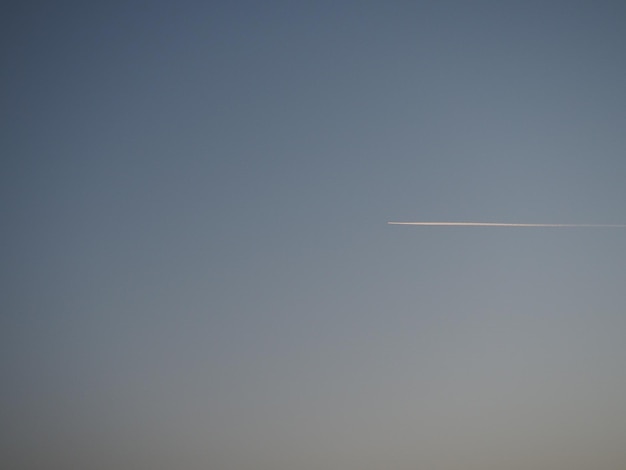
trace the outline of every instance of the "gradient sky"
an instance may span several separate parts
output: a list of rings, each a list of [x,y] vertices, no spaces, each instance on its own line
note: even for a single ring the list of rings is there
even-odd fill
[[[45,469],[378,470],[499,470],[504,469],[623,470],[626,460],[626,228],[580,228],[407,227],[386,225],[387,221],[449,221],[626,224],[626,5],[621,1],[153,1],[108,1],[5,2],[0,16],[2,101],[0,206],[2,210],[0,467],[16,469]]]

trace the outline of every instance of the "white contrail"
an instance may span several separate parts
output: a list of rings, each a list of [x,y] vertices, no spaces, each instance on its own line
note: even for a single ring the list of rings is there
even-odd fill
[[[626,228],[626,224],[553,224],[531,223],[497,223],[475,222],[388,222],[388,224],[395,225],[429,226],[463,226],[486,227],[560,227],[564,228],[585,227],[610,228]]]

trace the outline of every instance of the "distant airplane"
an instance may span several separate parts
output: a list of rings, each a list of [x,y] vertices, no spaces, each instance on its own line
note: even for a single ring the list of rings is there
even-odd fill
[[[459,226],[490,227],[556,227],[565,228],[586,227],[609,228],[626,228],[626,224],[553,224],[531,223],[499,223],[477,222],[388,222],[388,224],[393,225],[429,226]]]

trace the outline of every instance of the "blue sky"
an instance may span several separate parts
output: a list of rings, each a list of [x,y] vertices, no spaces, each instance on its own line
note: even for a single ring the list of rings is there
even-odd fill
[[[13,468],[104,468],[319,469],[623,468],[626,425],[626,229],[454,228],[388,226],[389,220],[626,224],[626,124],[624,4],[614,1],[163,2],[16,2],[2,14],[2,190],[3,236],[2,355],[3,465]]]

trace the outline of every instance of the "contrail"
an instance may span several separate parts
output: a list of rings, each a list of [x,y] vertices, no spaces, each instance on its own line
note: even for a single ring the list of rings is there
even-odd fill
[[[486,227],[549,227],[572,228],[580,227],[611,228],[626,228],[626,224],[553,224],[531,223],[497,223],[475,222],[388,222],[388,224],[393,225],[429,226],[463,226]]]

